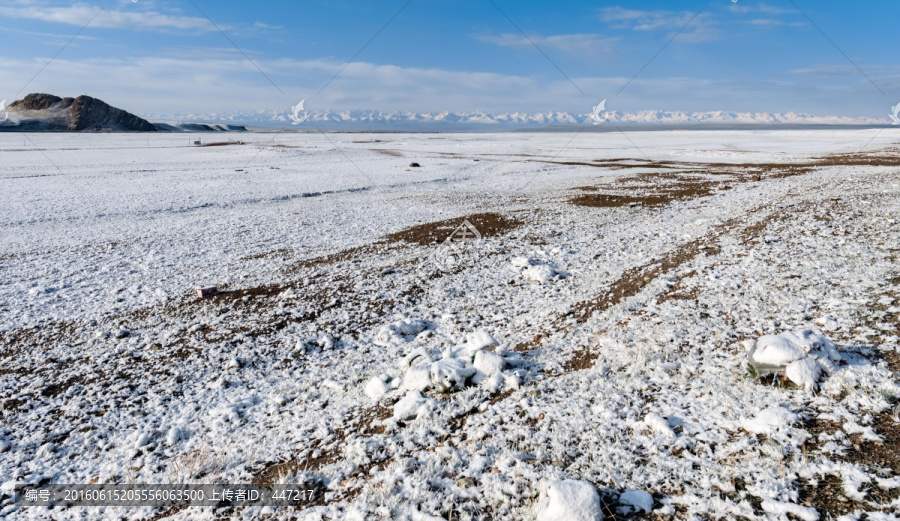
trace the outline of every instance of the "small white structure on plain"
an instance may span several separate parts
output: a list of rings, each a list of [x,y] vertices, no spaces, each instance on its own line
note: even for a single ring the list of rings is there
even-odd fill
[[[590,482],[574,480],[549,480],[541,482],[539,499],[536,504],[537,512],[537,521],[602,521],[604,517],[602,511],[601,501],[595,488]]]

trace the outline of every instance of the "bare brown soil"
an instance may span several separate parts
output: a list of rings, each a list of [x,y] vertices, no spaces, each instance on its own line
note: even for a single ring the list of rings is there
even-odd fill
[[[483,238],[501,235],[517,228],[524,223],[519,219],[492,212],[467,215],[451,219],[417,225],[402,231],[391,234],[385,238],[388,243],[404,242],[426,246],[444,242],[466,219],[476,228]]]
[[[574,315],[578,323],[583,323],[595,313],[604,311],[616,304],[639,293],[644,287],[660,275],[672,270],[691,260],[701,253],[715,255],[718,251],[715,241],[725,230],[726,225],[721,225],[712,233],[696,239],[665,255],[659,260],[627,270],[617,281],[612,284],[606,293],[592,299],[580,302],[573,307]]]
[[[400,151],[388,149],[370,149],[374,152],[384,155],[394,157],[404,157],[404,154]]]
[[[564,365],[564,371],[569,372],[584,370],[592,367],[596,359],[597,354],[591,348],[585,348],[574,352]]]
[[[197,146],[202,147],[209,147],[232,146],[239,146],[243,144],[243,143],[229,141],[227,142],[219,142],[205,143]]]
[[[293,263],[285,267],[283,271],[290,272],[296,272],[305,269],[317,267],[326,267],[338,263],[352,260],[360,257],[365,254],[370,254],[378,243],[371,246],[351,248],[327,255],[303,260]]]
[[[388,418],[392,415],[392,409],[379,405],[373,407],[357,409],[351,413],[351,418],[355,418],[359,427],[347,430],[339,429],[335,432],[335,437],[343,440],[335,445],[335,449],[322,450],[322,454],[316,458],[294,459],[278,463],[269,464],[256,472],[252,480],[254,484],[266,485],[276,483],[280,477],[301,472],[315,472],[322,467],[339,459],[344,447],[344,441],[351,433],[360,436],[371,436],[385,432],[383,426],[374,424]],[[313,450],[319,447],[318,441]]]
[[[900,155],[839,154],[796,163],[718,163],[710,162],[698,163],[666,161],[631,160],[612,159],[589,162],[549,162],[556,164],[589,166],[615,170],[622,169],[645,168],[656,169],[656,173],[644,173],[615,180],[611,185],[575,187],[582,192],[591,192],[570,198],[570,203],[582,206],[605,208],[631,206],[661,207],[679,201],[708,196],[725,187],[722,183],[696,174],[721,176],[729,182],[738,183],[780,178],[809,173],[817,168],[833,166],[900,166]],[[621,188],[642,189],[639,193],[621,194]],[[617,193],[596,193],[604,189],[617,188]],[[669,173],[664,173],[659,169],[668,169]]]
[[[680,277],[678,281],[658,297],[657,304],[672,300],[696,300],[699,295],[699,290],[692,288],[688,288],[685,283],[685,279],[690,278],[697,275],[696,271],[692,271]]]
[[[268,258],[287,258],[293,256],[295,252],[292,248],[283,248],[247,256],[241,258],[241,260],[256,260]]]

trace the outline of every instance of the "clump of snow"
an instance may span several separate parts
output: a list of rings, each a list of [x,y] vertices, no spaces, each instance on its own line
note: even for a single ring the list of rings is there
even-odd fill
[[[408,369],[403,378],[402,384],[402,388],[408,390],[413,390],[422,391],[427,389],[431,384],[431,361]]]
[[[398,420],[402,421],[414,419],[427,410],[429,399],[418,391],[409,391],[405,396],[394,405],[393,417]]]
[[[446,358],[431,364],[430,372],[431,378],[431,384],[434,389],[440,392],[444,392],[459,388],[463,388],[467,380],[471,377],[475,375],[475,368],[466,363],[464,359],[450,358]]]
[[[420,319],[402,319],[384,326],[377,332],[373,343],[378,346],[387,347],[412,341],[417,335],[428,328],[428,323]]]
[[[474,352],[492,346],[498,345],[498,343],[490,334],[483,330],[481,329],[466,335],[467,341],[467,348],[470,352]]]
[[[814,508],[797,505],[792,503],[788,503],[770,500],[765,500],[760,504],[764,512],[771,514],[780,515],[791,514],[803,521],[818,521],[819,517],[818,513]]]
[[[812,391],[816,389],[818,385],[818,381],[822,372],[822,368],[816,359],[810,357],[806,357],[788,364],[785,370],[785,374],[789,380],[807,390]]]
[[[434,359],[430,351],[423,347],[418,347],[406,355],[403,359],[401,364],[401,368],[409,368],[426,363],[428,364],[432,363]]]
[[[440,392],[462,389],[471,384],[480,385],[490,392],[495,392],[505,385],[515,387],[518,383],[516,378],[507,378],[501,373],[506,364],[505,358],[497,352],[497,341],[483,329],[466,335],[466,343],[452,348],[447,348],[441,354],[434,353],[423,347],[418,347],[403,357],[399,367],[405,370],[401,386],[404,390],[415,391],[424,391],[431,389]],[[370,382],[374,390],[382,384]]]
[[[819,357],[825,357],[834,361],[840,361],[842,356],[837,352],[835,344],[826,338],[810,330],[803,330],[780,333],[776,335],[767,335],[760,337],[757,341],[751,358],[758,363],[774,365],[786,365],[809,355]]]
[[[498,374],[502,371],[505,361],[503,357],[493,352],[485,351],[477,351],[474,356],[473,364],[476,371],[472,381],[477,384],[482,382],[487,378]]]
[[[746,431],[756,434],[769,434],[786,428],[798,421],[798,416],[794,413],[780,406],[773,406],[760,411],[755,418],[744,420],[742,424]]]
[[[511,259],[511,263],[512,267],[521,272],[522,276],[529,280],[536,281],[544,285],[556,276],[563,276],[566,274],[543,262],[538,261],[526,256],[521,256]]]
[[[516,258],[511,259],[511,263],[513,267],[520,268],[524,268],[530,266],[532,263],[532,259],[526,256],[514,257]]]
[[[620,495],[619,502],[626,508],[621,510],[630,510],[633,512],[641,512],[648,514],[652,512],[653,506],[653,498],[651,494],[645,491],[640,490],[628,489]],[[629,512],[622,512],[628,514]]]
[[[751,365],[762,375],[784,371],[788,379],[797,385],[811,391],[816,390],[820,376],[824,372],[829,374],[834,371],[833,363],[842,359],[836,348],[835,344],[823,336],[809,330],[802,330],[762,336],[757,341],[745,341],[745,346],[749,346]]]
[[[650,413],[644,418],[644,423],[650,430],[659,435],[669,438],[675,438],[676,436],[674,431],[663,417],[656,413]]]
[[[395,388],[400,384],[399,379],[392,378],[386,374],[379,374],[368,381],[364,389],[364,393],[373,400],[377,401],[387,393]]]
[[[604,517],[601,508],[600,498],[594,486],[589,482],[573,480],[548,480],[542,482],[540,486],[540,494],[537,504],[537,521],[601,521]]]
[[[523,275],[530,280],[536,281],[542,284],[546,284],[557,272],[551,267],[545,264],[538,264],[540,265],[535,265],[528,268],[523,271]]]

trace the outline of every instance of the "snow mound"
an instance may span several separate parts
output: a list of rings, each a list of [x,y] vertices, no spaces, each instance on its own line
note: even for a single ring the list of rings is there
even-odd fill
[[[435,361],[431,353],[425,347],[418,347],[404,357],[401,363],[401,368],[409,368],[426,363],[429,364]]]
[[[621,510],[629,510],[636,513],[641,511],[646,514],[651,514],[653,507],[653,498],[651,494],[645,491],[630,489],[624,492],[620,495],[619,502],[625,507],[624,509],[620,507]],[[622,512],[628,514],[629,512]]]
[[[827,358],[834,361],[840,361],[842,356],[837,352],[835,344],[826,338],[810,330],[801,330],[760,337],[757,341],[751,357],[755,361],[762,364],[784,366],[809,355],[818,357]]]
[[[420,319],[402,319],[382,327],[377,333],[373,342],[376,345],[383,347],[389,347],[412,341],[418,334],[428,329],[428,323]]]
[[[394,405],[394,411],[393,416],[396,420],[405,421],[415,419],[420,415],[427,411],[430,400],[418,391],[409,391],[405,396]]]
[[[434,389],[440,392],[445,392],[455,389],[465,387],[466,381],[476,373],[475,368],[468,364],[463,359],[451,358],[446,358],[431,364],[430,372],[431,376],[431,384]]]
[[[494,350],[498,342],[488,333],[482,330],[467,335],[467,342],[454,348],[449,348],[439,354],[434,353],[423,347],[418,347],[405,356],[400,363],[401,370],[405,370],[400,387],[409,391],[425,391],[431,389],[440,392],[462,389],[470,385],[479,385],[491,392],[495,392],[505,385],[509,385],[515,379],[501,373],[506,365],[505,357]],[[370,382],[375,393],[379,392],[381,383]]]
[[[523,271],[523,275],[529,280],[536,281],[542,284],[548,283],[551,278],[556,275],[556,271],[551,267],[544,264],[535,265],[528,268]]]
[[[423,391],[429,388],[431,384],[431,362],[430,362],[408,369],[403,378],[401,386],[403,389],[408,390]]]
[[[746,431],[756,434],[765,434],[769,435],[777,431],[787,428],[792,424],[798,421],[798,416],[794,413],[780,406],[773,406],[760,411],[755,418],[744,420],[742,424]]]
[[[467,348],[471,354],[478,350],[484,349],[491,346],[497,346],[498,342],[488,333],[481,329],[466,335],[467,341]]]
[[[532,263],[532,259],[526,256],[515,257],[515,258],[511,259],[511,266],[518,268],[524,268],[530,266]]]
[[[477,351],[474,356],[473,364],[476,372],[473,378],[473,383],[479,384],[486,379],[500,373],[504,367],[505,361],[503,357],[493,352],[485,351]]]
[[[551,480],[541,482],[539,499],[536,504],[537,510],[537,521],[600,521],[604,518],[598,493],[592,484],[584,481],[570,480],[555,481]]]
[[[400,383],[398,379],[392,378],[386,374],[379,374],[368,381],[364,389],[364,393],[373,400],[377,401],[387,393],[397,387]]]
[[[830,374],[834,371],[834,363],[842,359],[836,348],[835,344],[823,336],[809,330],[801,330],[760,337],[757,341],[745,341],[750,350],[750,364],[760,377],[781,372],[793,383],[810,391],[816,390],[822,372]]]
[[[810,357],[806,357],[788,364],[785,371],[787,378],[795,384],[802,387],[807,390],[812,391],[816,390],[818,385],[818,381],[822,372],[822,367],[816,359]]]
[[[644,423],[648,429],[657,434],[669,438],[675,438],[676,434],[663,417],[656,413],[650,413],[644,418]]]

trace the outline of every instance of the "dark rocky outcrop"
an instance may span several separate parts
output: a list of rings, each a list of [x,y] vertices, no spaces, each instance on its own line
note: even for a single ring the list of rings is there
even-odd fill
[[[53,95],[33,93],[20,100],[15,101],[6,108],[16,115],[17,124],[0,129],[1,130],[85,131],[123,131],[154,132],[158,130],[156,126],[145,120],[121,109],[113,107],[98,99],[83,95],[76,98],[61,98]]]

